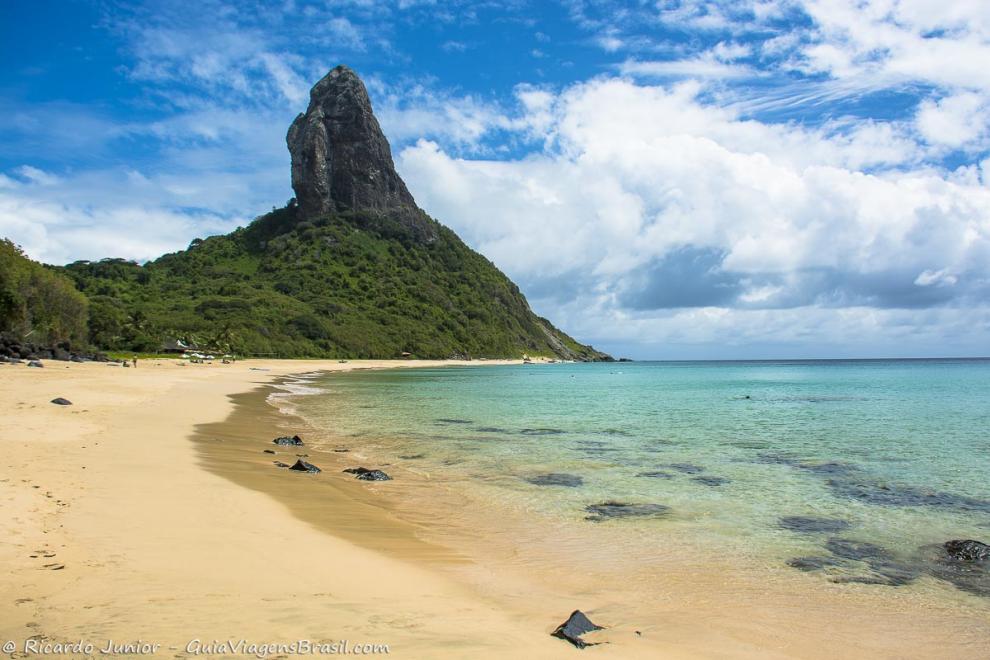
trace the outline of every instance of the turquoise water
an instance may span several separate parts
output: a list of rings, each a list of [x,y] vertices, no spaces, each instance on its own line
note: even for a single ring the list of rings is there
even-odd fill
[[[910,587],[933,576],[968,593],[990,595],[990,578],[967,567],[962,578],[946,565],[936,544],[959,538],[990,539],[990,360],[896,360],[892,361],[667,362],[538,365],[374,371],[321,376],[312,383],[323,393],[298,399],[297,412],[318,428],[333,428],[336,440],[389,468],[398,479],[406,467],[483,490],[492,507],[509,506],[532,515],[578,523],[668,528],[706,545],[713,542],[758,562],[819,574],[823,580],[877,582],[879,587]],[[632,515],[614,519],[588,507],[609,501],[653,507],[622,509]]]

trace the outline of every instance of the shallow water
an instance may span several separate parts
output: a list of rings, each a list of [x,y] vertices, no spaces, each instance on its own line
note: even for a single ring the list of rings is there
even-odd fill
[[[538,365],[379,371],[320,376],[306,382],[310,396],[292,397],[293,410],[316,428],[333,429],[333,447],[343,442],[373,467],[409,471],[468,490],[494,514],[501,508],[546,524],[569,523],[649,531],[659,526],[700,547],[718,547],[722,554],[783,570],[808,572],[834,583],[874,584],[881,589],[919,590],[933,581],[962,593],[990,596],[990,575],[945,565],[937,545],[954,538],[990,538],[990,360],[898,360],[872,361],[700,362]]]

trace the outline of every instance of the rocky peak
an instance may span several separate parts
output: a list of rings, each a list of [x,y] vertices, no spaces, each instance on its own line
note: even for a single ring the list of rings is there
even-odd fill
[[[387,213],[422,226],[425,216],[416,206],[414,199],[395,170],[389,145],[374,115],[366,88],[355,72],[345,66],[337,66],[311,89],[308,110],[294,120],[287,133],[287,143],[291,156],[291,180],[303,219],[345,210],[368,211],[380,214]]]

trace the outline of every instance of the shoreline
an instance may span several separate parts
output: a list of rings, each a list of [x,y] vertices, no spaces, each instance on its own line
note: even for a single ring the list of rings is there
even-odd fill
[[[317,435],[317,444],[350,445],[365,460],[346,460],[355,454],[315,453],[338,473],[345,466],[381,467],[398,479],[383,484],[361,483],[332,471],[328,478],[356,493],[359,500],[385,509],[388,517],[434,545],[455,553],[439,561],[444,572],[534,622],[548,622],[555,613],[579,607],[610,629],[596,635],[622,656],[661,653],[666,657],[831,657],[843,653],[865,654],[869,657],[938,657],[948,647],[979,654],[990,650],[990,620],[983,602],[960,599],[931,604],[926,595],[852,585],[833,585],[782,566],[772,568],[773,581],[766,583],[766,565],[753,572],[731,555],[707,554],[704,549],[680,543],[676,529],[660,540],[663,567],[637,566],[657,559],[656,551],[649,556],[626,552],[593,553],[584,538],[599,534],[604,542],[621,546],[640,533],[617,526],[589,526],[534,518],[529,511],[511,511],[487,498],[483,486],[442,471],[424,471],[397,460],[400,446],[390,445],[394,453],[365,452],[360,437],[340,437],[330,429],[305,429]],[[294,421],[282,431],[290,435],[301,421],[293,406],[264,402]],[[327,395],[289,392],[284,399]],[[301,509],[296,515],[315,524],[321,523]],[[498,530],[488,529],[482,521],[499,519]],[[333,527],[323,523],[324,531],[335,533]],[[618,588],[613,585],[628,580],[631,584]],[[647,608],[639,604],[655,599]]]
[[[826,590],[787,594],[718,573],[733,568],[722,561],[693,576],[672,562],[660,574],[640,575],[663,587],[655,592],[596,582],[594,564],[550,566],[532,559],[542,549],[514,548],[485,536],[464,537],[462,528],[436,517],[443,507],[417,509],[429,493],[412,477],[377,485],[332,474],[346,459],[327,454],[308,458],[325,470],[323,475],[288,474],[270,462],[299,452],[270,443],[299,423],[266,400],[281,382],[318,371],[437,366],[429,362],[251,361],[234,365],[177,367],[167,361],[125,370],[92,365],[48,363],[51,371],[3,367],[0,392],[14,430],[3,438],[7,458],[0,483],[8,544],[0,552],[11,573],[1,578],[0,636],[18,641],[38,634],[49,640],[89,639],[96,645],[109,638],[182,644],[184,638],[284,641],[299,639],[386,643],[398,657],[486,657],[525,650],[526,657],[570,657],[579,651],[548,634],[575,607],[611,628],[588,638],[610,642],[582,652],[612,657],[829,657],[841,652],[878,657],[943,657],[947,650],[978,654],[987,650],[986,630],[958,622],[959,611],[924,612],[897,593],[886,599],[859,589],[837,601],[821,597]],[[65,396],[76,404],[65,408],[47,403],[53,396]],[[42,548],[56,556],[30,558]],[[44,564],[58,562],[64,569],[43,569]],[[505,519],[506,532],[521,521]],[[826,624],[817,632],[807,622]]]
[[[89,641],[99,648],[109,639],[121,642],[141,640],[162,645],[159,655],[185,658],[190,641],[244,639],[251,643],[334,642],[388,644],[392,655],[403,657],[473,657],[531,650],[534,657],[556,657],[558,640],[532,630],[451,580],[414,564],[354,545],[300,521],[270,496],[242,488],[201,468],[192,438],[196,424],[224,421],[233,408],[230,395],[253,389],[276,377],[317,369],[342,369],[338,363],[253,361],[234,365],[175,366],[172,362],[141,363],[138,369],[50,362],[44,370],[2,366],[0,392],[10,430],[2,438],[4,458],[0,482],[0,518],[7,543],[0,546],[0,559],[8,569],[0,578],[0,636],[17,644],[13,657],[20,657],[26,639],[47,642]],[[49,404],[56,395],[70,399],[72,407]],[[394,365],[380,362],[351,363],[346,368]]]

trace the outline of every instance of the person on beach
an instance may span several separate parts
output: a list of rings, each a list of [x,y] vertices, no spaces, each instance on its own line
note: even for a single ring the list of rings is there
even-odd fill
[[[134,368],[136,368],[137,364],[137,357],[133,355],[132,360]]]

